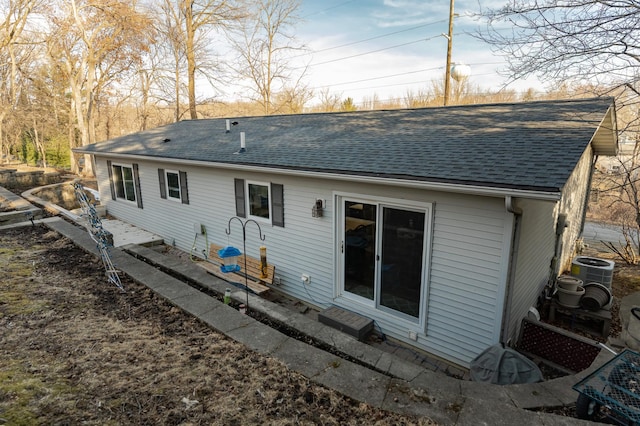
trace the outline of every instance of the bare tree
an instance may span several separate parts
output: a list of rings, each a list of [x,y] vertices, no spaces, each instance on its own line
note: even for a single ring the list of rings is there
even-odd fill
[[[372,96],[364,96],[361,102],[361,110],[371,110],[380,109],[381,101],[378,94],[374,92]],[[337,104],[339,104],[341,96],[339,95],[333,95],[337,100]],[[333,111],[338,107],[335,105]]]
[[[534,75],[556,87],[552,96],[608,95],[616,97],[618,128],[626,132],[633,141],[638,141],[638,104],[640,96],[640,30],[638,26],[640,11],[637,0],[576,0],[569,2],[558,2],[554,0],[517,0],[500,9],[485,10],[483,14],[487,21],[487,29],[478,35],[509,61],[508,74],[512,80]],[[633,154],[618,158],[616,167],[596,175],[593,192],[601,194],[599,203],[604,205],[607,218],[621,227],[625,241],[606,245],[628,263],[637,263],[640,244],[640,194],[638,154],[635,148]]]
[[[78,130],[81,144],[86,145],[97,142],[95,132],[96,126],[95,119],[96,106],[101,95],[109,84],[125,81],[135,62],[140,61],[142,53],[152,41],[151,27],[149,18],[137,10],[135,0],[110,0],[106,2],[99,0],[71,0],[59,8],[60,14],[50,16],[52,32],[49,41],[50,56],[55,60],[54,64],[62,67],[67,77],[72,99],[73,115],[74,123]],[[90,158],[85,158],[84,174],[93,175]],[[74,173],[78,171],[77,164],[72,154],[71,168]],[[74,134],[70,129],[70,143],[73,148],[75,143]]]
[[[240,33],[231,39],[239,57],[234,71],[248,82],[250,90],[254,93],[253,99],[262,105],[264,115],[268,115],[278,110],[278,106],[274,103],[274,95],[279,92],[297,93],[297,101],[311,99],[310,90],[302,83],[306,68],[293,68],[291,54],[303,51],[305,46],[298,44],[290,30],[301,20],[297,14],[300,4],[298,0],[260,0],[255,2],[248,19],[244,20]]]
[[[275,103],[277,106],[277,112],[284,114],[299,114],[304,112],[305,104],[312,99],[313,91],[305,85],[298,83],[291,87],[285,87],[276,94]]]
[[[593,219],[613,223],[620,229],[623,238],[616,243],[612,242],[604,243],[612,252],[618,254],[621,259],[629,264],[637,264],[640,260],[640,123],[637,119],[637,112],[627,108],[618,113],[618,120],[624,129],[619,135],[619,150],[616,158],[603,158],[598,161],[591,189],[592,195],[589,212]]]
[[[182,16],[178,23],[182,25],[180,33],[184,45],[187,67],[189,111],[191,119],[197,119],[195,83],[197,70],[211,81],[216,78],[212,72],[216,64],[206,64],[204,56],[211,41],[208,37],[211,30],[219,30],[228,29],[244,16],[244,12],[236,2],[231,0],[179,0],[179,10]]]
[[[318,108],[320,111],[327,112],[333,112],[339,109],[342,97],[342,93],[331,93],[329,88],[324,88],[318,94],[320,101]]]
[[[11,111],[16,109],[19,101],[22,86],[20,80],[22,76],[21,69],[27,69],[26,61],[34,59],[30,55],[31,50],[27,46],[40,41],[31,37],[33,33],[25,36],[25,30],[28,26],[29,19],[39,12],[43,5],[43,0],[3,0],[0,4],[0,11],[2,15],[0,25],[0,148],[0,163],[2,163],[4,155],[9,155],[9,150],[5,141],[5,133],[6,121]]]
[[[621,151],[620,155],[606,167],[600,168],[595,175],[592,192],[597,194],[597,200],[592,202],[591,210],[593,215],[601,215],[603,211],[607,221],[611,222],[621,229],[624,241],[615,242],[602,242],[628,264],[638,264],[640,244],[640,169],[638,147],[637,141],[633,141],[633,151]]]
[[[180,10],[178,2],[171,0],[163,0],[158,11],[160,18],[155,25],[161,37],[158,44],[154,46],[151,61],[157,64],[153,67],[158,74],[156,82],[160,97],[168,104],[173,106],[174,121],[179,121],[182,115],[181,104],[183,84],[182,75],[182,67],[186,54],[186,43],[184,15]],[[164,62],[164,66],[160,66],[160,62]],[[154,60],[157,56],[158,60]]]
[[[405,94],[404,99],[405,107],[409,108],[413,108],[424,107],[429,105],[434,101],[434,96],[430,93],[423,89],[419,89],[416,93],[412,90],[407,90]]]
[[[622,95],[630,91],[633,95],[624,99],[636,104],[640,93],[640,30],[638,26],[640,11],[637,0],[576,0],[568,2],[559,2],[555,0],[516,0],[499,9],[486,9],[481,14],[487,21],[487,29],[477,35],[508,61],[508,75],[514,81],[534,74],[542,80],[554,85],[572,82],[582,84],[588,82],[595,95]],[[626,104],[618,102],[619,108]]]

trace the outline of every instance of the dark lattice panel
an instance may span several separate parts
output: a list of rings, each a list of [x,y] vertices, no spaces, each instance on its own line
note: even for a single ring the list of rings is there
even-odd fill
[[[569,335],[562,330],[543,323],[529,321],[525,319],[523,322],[518,347],[518,349],[525,352],[558,365],[570,371],[575,372],[581,371],[590,366],[600,351],[600,347],[594,342],[592,343]]]

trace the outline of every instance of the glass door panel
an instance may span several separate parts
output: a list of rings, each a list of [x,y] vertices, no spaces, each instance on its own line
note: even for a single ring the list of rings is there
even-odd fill
[[[344,201],[344,287],[345,291],[370,300],[374,300],[376,263],[375,259],[377,211],[377,205],[351,201]]]
[[[421,288],[422,288],[425,212],[403,210],[387,207],[382,207],[382,235],[381,246],[382,260],[381,264],[380,305],[398,311],[415,318],[419,318],[420,314]]]

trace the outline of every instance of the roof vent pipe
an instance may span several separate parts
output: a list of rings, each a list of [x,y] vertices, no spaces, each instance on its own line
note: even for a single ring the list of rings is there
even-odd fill
[[[230,131],[230,119],[226,119],[226,133],[229,133]]]
[[[246,151],[245,132],[240,132],[240,143],[241,147],[239,151],[241,153],[247,152]]]

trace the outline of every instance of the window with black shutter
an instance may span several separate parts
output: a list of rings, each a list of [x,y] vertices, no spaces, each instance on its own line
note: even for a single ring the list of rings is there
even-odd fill
[[[274,226],[284,227],[284,196],[283,185],[279,184],[251,181],[246,181],[243,179],[234,179],[236,215],[243,218],[250,218],[264,222],[269,222]]]

